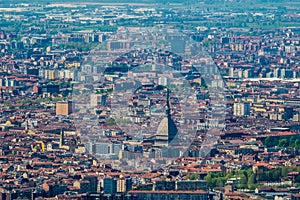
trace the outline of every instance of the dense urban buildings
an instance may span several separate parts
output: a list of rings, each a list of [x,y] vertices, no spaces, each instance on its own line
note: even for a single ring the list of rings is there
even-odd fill
[[[148,1],[101,1],[92,0],[71,2],[66,0],[37,1],[17,0],[0,2],[0,195],[0,199],[120,199],[124,200],[149,199],[231,199],[288,199],[293,200],[300,199],[300,54],[300,1],[260,0]]]

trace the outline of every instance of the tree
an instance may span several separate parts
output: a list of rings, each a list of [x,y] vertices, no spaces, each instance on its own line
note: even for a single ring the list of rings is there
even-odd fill
[[[232,170],[230,173],[231,176],[235,176],[236,175],[236,171]]]
[[[223,179],[225,178],[220,178],[222,177],[216,179],[216,186],[219,187],[224,187],[225,185],[226,180]]]
[[[264,141],[264,145],[267,147],[272,147],[277,146],[279,142],[277,138],[276,137],[268,136]]]
[[[115,125],[116,124],[115,120],[110,118],[110,120],[109,118],[106,122],[107,125]]]
[[[288,175],[288,171],[287,167],[282,167],[281,170],[281,176],[286,177]]]
[[[295,147],[295,142],[297,138],[295,136],[291,136],[293,137],[290,137],[289,142],[289,147]]]
[[[287,139],[281,139],[280,141],[279,139],[278,146],[281,147],[287,147],[288,146],[288,142]]]
[[[212,178],[211,173],[208,173],[204,178],[208,183],[212,181]]]
[[[247,181],[248,187],[248,188],[252,188],[253,186],[254,184],[255,186],[255,181],[256,177],[255,174],[254,174],[250,175],[250,177],[248,179],[248,183]]]
[[[270,147],[274,146],[273,143],[272,137],[270,136],[268,136],[264,141],[266,147]]]
[[[299,175],[295,178],[294,182],[299,183],[300,183],[300,176]]]
[[[186,177],[187,179],[192,180],[198,180],[199,179],[199,175],[196,173],[192,173],[194,174],[188,174]]]
[[[296,139],[295,142],[294,147],[298,149],[300,149],[300,140],[298,139]]]
[[[281,169],[277,168],[273,170],[271,170],[270,179],[274,181],[280,181],[281,177]]]
[[[240,188],[244,188],[242,189],[247,188],[248,178],[243,174],[238,177],[240,178],[238,187]]]
[[[204,179],[207,181],[209,187],[213,188],[214,186],[215,188],[215,178],[214,180],[211,173],[208,173],[205,177]]]

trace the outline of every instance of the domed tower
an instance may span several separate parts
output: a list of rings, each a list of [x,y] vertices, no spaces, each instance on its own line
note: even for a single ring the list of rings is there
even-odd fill
[[[155,140],[155,146],[161,147],[168,146],[175,137],[178,131],[178,130],[175,123],[171,117],[170,108],[169,94],[169,90],[167,88],[167,95],[166,106],[165,115],[158,127]]]

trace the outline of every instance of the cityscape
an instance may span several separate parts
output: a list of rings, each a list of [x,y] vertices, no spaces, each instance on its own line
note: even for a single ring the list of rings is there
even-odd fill
[[[183,1],[167,0],[160,1],[152,0],[104,0],[69,1],[65,0],[9,0],[0,2],[0,192],[0,200],[22,199],[27,200],[57,200],[61,199],[84,200],[212,200],[296,200],[300,198],[300,1],[272,0],[190,0]]]

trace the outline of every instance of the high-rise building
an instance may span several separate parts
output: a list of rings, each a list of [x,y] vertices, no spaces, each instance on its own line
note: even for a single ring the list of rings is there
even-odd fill
[[[57,71],[53,69],[48,69],[50,70],[45,70],[44,78],[47,79],[52,80],[56,78],[57,76],[58,71]]]
[[[61,102],[57,102],[56,105],[56,115],[68,115],[72,113],[73,112],[72,105],[73,107],[72,101],[59,101]]]
[[[41,85],[39,90],[39,94],[40,92],[43,93],[48,93],[52,94],[55,93],[59,93],[59,85],[51,84],[43,84],[45,85]]]
[[[250,114],[250,103],[234,103],[233,114],[236,116],[249,116]]]
[[[104,178],[103,183],[103,189],[105,193],[110,194],[115,194],[117,191],[117,180],[116,180],[113,178]]]
[[[280,78],[281,76],[281,72],[282,72],[280,68],[276,68],[275,70],[274,68],[274,77],[276,78]]]
[[[245,69],[247,70],[243,71],[243,74],[244,78],[253,78],[254,77],[254,73],[253,69]]]
[[[285,112],[283,113],[284,117],[283,115],[284,119],[288,120],[289,119],[293,118],[293,113],[294,115],[293,111],[293,107],[284,107],[283,111]]]
[[[104,154],[102,155],[110,154],[111,152],[112,147],[112,143],[95,143],[94,146],[94,153],[97,154]]]
[[[132,178],[120,178],[122,179],[117,179],[117,192],[120,193],[126,193],[124,192],[128,191],[132,189]]]
[[[60,135],[60,140],[59,147],[62,148],[64,146],[65,142],[65,136],[64,138],[65,134],[64,136],[64,130],[61,130]]]
[[[85,176],[84,179],[85,180],[89,181],[89,192],[97,192],[97,188],[98,182],[97,176],[91,175],[87,175],[89,176]]]
[[[126,190],[126,183],[125,179],[118,179],[117,182],[117,192],[125,192]]]
[[[90,97],[90,103],[92,107],[99,106],[105,106],[107,101],[107,96],[109,95],[105,94],[91,94]]]

